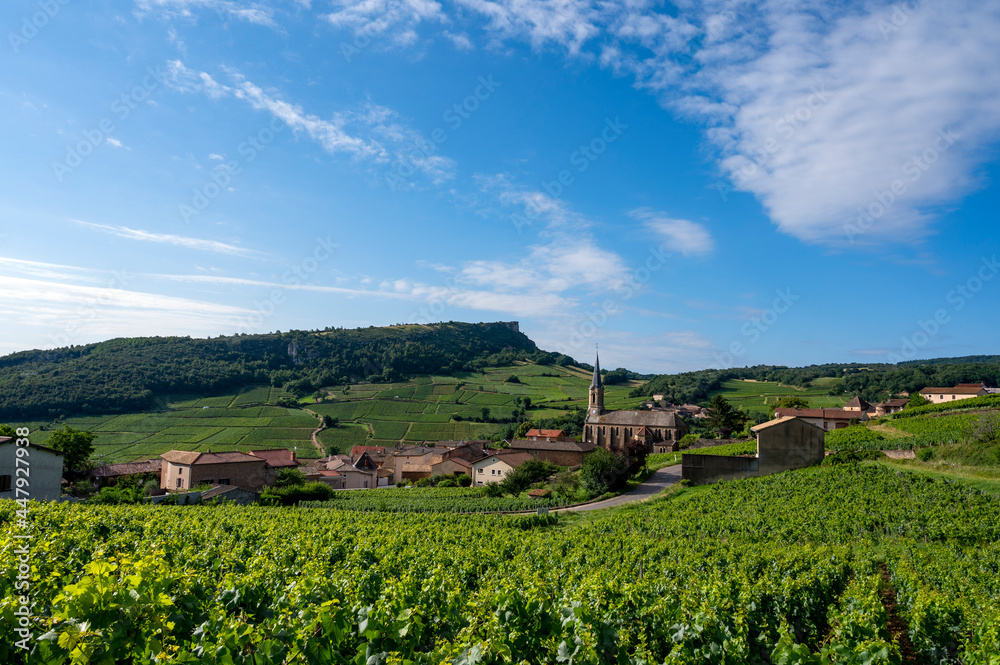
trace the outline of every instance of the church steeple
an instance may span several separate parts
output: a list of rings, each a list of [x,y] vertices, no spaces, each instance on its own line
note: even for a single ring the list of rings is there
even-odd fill
[[[595,355],[595,360],[592,383],[590,387],[592,388],[599,388],[603,386],[600,372],[599,357],[599,353]]]
[[[595,416],[605,413],[604,404],[604,387],[601,377],[599,361],[599,353],[595,353],[595,358],[593,378],[589,391],[589,395],[588,416]]]

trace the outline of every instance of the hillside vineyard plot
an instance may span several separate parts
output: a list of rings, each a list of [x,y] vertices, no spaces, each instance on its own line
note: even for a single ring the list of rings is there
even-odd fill
[[[548,528],[550,518],[484,515],[362,513],[354,511],[250,507],[94,507],[53,504],[32,506],[33,640],[30,653],[15,649],[16,557],[0,559],[1,662],[355,663],[672,663],[899,663],[899,626],[907,625],[912,649],[929,662],[995,663],[1000,650],[1000,499],[961,486],[875,467],[817,468],[725,484],[574,527]],[[22,528],[15,525],[14,502],[0,503],[0,542],[8,554]],[[893,591],[896,603],[883,601]]]

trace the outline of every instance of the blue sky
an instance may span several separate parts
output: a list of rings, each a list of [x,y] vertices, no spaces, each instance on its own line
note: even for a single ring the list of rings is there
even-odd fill
[[[564,0],[404,0],[244,2],[237,0],[14,0],[0,9],[0,118],[4,126],[0,167],[0,353],[136,335],[215,335],[410,322],[515,320],[542,347],[589,361],[599,341],[605,365],[659,373],[761,363],[874,362],[995,352],[1000,294],[996,217],[1000,108],[1000,2],[848,3],[749,1],[587,3]]]

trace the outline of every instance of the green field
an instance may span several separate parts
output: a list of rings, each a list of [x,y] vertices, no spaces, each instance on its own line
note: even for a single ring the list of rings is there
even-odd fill
[[[814,387],[801,388],[779,384],[774,382],[729,380],[722,383],[722,389],[712,392],[710,397],[720,393],[732,404],[752,413],[759,413],[770,416],[772,410],[781,397],[794,396],[807,400],[810,408],[839,408],[848,400],[826,394],[841,379],[831,378],[816,380]]]
[[[319,458],[320,452],[311,442],[311,433],[319,424],[318,418],[303,411],[273,405],[280,399],[290,397],[287,393],[267,387],[257,387],[233,395],[205,398],[187,395],[167,400],[163,411],[107,416],[68,417],[61,421],[28,423],[32,443],[44,445],[55,430],[65,425],[95,433],[93,460],[100,465],[153,458],[172,449],[191,451],[247,451],[252,449],[283,448],[293,449],[300,458]]]
[[[353,445],[394,445],[494,437],[501,424],[473,422],[488,408],[491,420],[509,419],[517,406],[514,399],[530,398],[533,407],[524,415],[533,420],[561,416],[573,407],[586,408],[590,374],[578,368],[526,364],[447,376],[418,376],[405,383],[335,386],[324,389],[326,396],[319,404],[312,397],[298,400],[304,410],[276,406],[278,400],[292,396],[271,386],[248,387],[237,394],[218,396],[179,395],[164,400],[161,411],[103,416],[69,417],[59,421],[30,423],[33,443],[44,444],[53,431],[65,424],[96,434],[94,459],[99,465],[152,458],[170,450],[221,451],[278,448],[294,449],[300,458],[316,458],[322,454],[311,442],[310,434],[319,424],[319,415],[339,419],[340,426],[322,431],[317,438],[324,450],[348,453]],[[605,405],[610,409],[635,408],[640,400],[626,396],[638,382],[606,387]],[[518,376],[520,383],[506,381],[512,375]]]
[[[419,376],[406,383],[384,384],[357,384],[327,388],[322,403],[306,404],[310,410],[339,419],[342,424],[355,427],[346,431],[321,432],[320,439],[324,444],[334,444],[346,452],[348,446],[366,442],[359,439],[361,428],[367,431],[369,445],[386,445],[492,437],[499,430],[500,424],[469,422],[481,416],[483,408],[488,408],[492,419],[509,418],[516,407],[515,398],[530,398],[533,407],[524,415],[533,420],[558,417],[574,407],[586,408],[592,375],[580,368],[523,364],[515,366],[488,368],[480,372],[464,372],[451,376]],[[636,408],[641,400],[627,395],[639,382],[625,384],[605,387],[605,404],[608,409]],[[518,377],[520,383],[508,382],[511,375]]]
[[[377,503],[379,493],[415,490],[370,490],[354,510],[225,506],[100,506],[51,503],[32,505],[21,528],[13,501],[0,501],[0,548],[12,552],[27,527],[32,537],[30,651],[16,649],[18,557],[0,558],[0,659],[5,663],[108,663],[161,662],[223,664],[473,663],[539,665],[554,663],[702,665],[706,664],[937,663],[993,664],[1000,649],[1000,496],[874,464],[821,467],[676,491],[657,501],[586,516],[520,516],[392,513],[392,502]]]

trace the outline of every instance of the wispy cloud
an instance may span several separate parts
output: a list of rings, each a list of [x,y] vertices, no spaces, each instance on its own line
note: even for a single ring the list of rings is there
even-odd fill
[[[723,196],[734,190],[753,193],[780,230],[805,241],[839,245],[849,242],[916,241],[932,232],[938,211],[976,189],[982,181],[977,171],[991,156],[983,147],[1000,138],[1000,50],[1000,5],[973,1],[896,3],[889,0],[830,4],[819,0],[790,3],[777,0],[680,0],[675,13],[649,0],[614,3],[576,2],[572,0],[456,0],[461,9],[485,19],[486,40],[526,40],[534,47],[562,48],[570,58],[593,61],[620,74],[630,75],[665,106],[704,125],[706,138],[715,151]],[[404,7],[406,2],[345,2],[343,10],[358,20],[377,21],[381,7]],[[397,13],[389,13],[379,29],[414,31],[419,12],[409,14],[404,26]],[[434,22],[458,22],[462,11],[450,12],[444,19],[435,11]],[[849,232],[851,223],[865,232]]]
[[[265,111],[295,131],[304,133],[330,154],[348,156],[382,165],[404,166],[409,170],[421,172],[438,185],[454,176],[454,161],[439,154],[429,154],[422,147],[431,144],[421,133],[409,127],[397,113],[387,107],[372,103],[353,109],[342,109],[326,119],[306,111],[300,106],[281,98],[278,94],[266,91],[237,72],[227,72],[232,81],[231,85],[221,83],[208,73],[191,70],[183,62],[175,60],[168,63],[169,83],[176,90],[187,93],[201,93],[216,99],[228,97],[244,100],[255,110]]]
[[[230,255],[254,257],[263,256],[264,253],[216,241],[162,233],[157,233],[120,226],[97,224],[73,219],[74,223],[119,237],[127,239],[164,244],[190,249]]]
[[[631,216],[641,221],[651,230],[660,236],[664,243],[661,247],[666,251],[675,251],[687,255],[705,255],[711,253],[714,248],[714,240],[706,228],[700,224],[683,219],[670,218],[664,213],[647,208],[639,208],[630,212]]]
[[[137,13],[141,16],[149,14],[167,18],[194,18],[196,12],[201,11],[213,12],[221,16],[272,28],[277,28],[273,9],[266,4],[253,2],[247,3],[228,0],[136,0]]]

